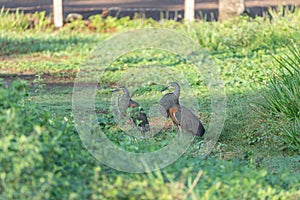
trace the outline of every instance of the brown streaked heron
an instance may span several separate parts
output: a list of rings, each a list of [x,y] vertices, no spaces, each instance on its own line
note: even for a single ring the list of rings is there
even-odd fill
[[[147,116],[142,107],[135,101],[131,99],[130,94],[127,88],[123,86],[121,86],[115,90],[113,91],[115,92],[119,92],[121,95],[121,97],[118,102],[118,108],[123,117],[129,116],[132,120],[135,125],[141,132],[143,134],[146,132],[150,131],[149,121],[148,120]]]
[[[159,104],[160,104],[160,113],[166,118],[170,117],[174,124],[180,128],[178,129],[181,129],[189,132],[197,136],[202,136],[205,132],[205,130],[202,124],[196,115],[187,108],[179,103],[180,92],[180,88],[179,84],[175,82],[171,82],[170,85],[163,89],[162,92],[172,87],[174,88],[174,91],[166,94],[162,97]]]

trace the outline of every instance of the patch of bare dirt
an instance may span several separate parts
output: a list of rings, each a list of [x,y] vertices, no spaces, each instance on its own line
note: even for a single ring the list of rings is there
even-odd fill
[[[58,73],[46,73],[36,74],[35,72],[31,71],[15,72],[11,70],[7,72],[9,73],[0,73],[0,79],[2,79],[2,83],[5,85],[10,86],[13,81],[18,80],[24,80],[28,82],[29,87],[34,87],[34,85],[40,84],[44,84],[47,86],[45,87],[53,88],[58,86],[60,87],[64,86],[68,87],[73,86],[74,81],[76,77],[76,71],[62,71]]]

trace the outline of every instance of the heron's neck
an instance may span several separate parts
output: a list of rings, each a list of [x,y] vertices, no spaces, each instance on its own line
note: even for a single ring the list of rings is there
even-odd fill
[[[175,88],[174,93],[178,98],[179,100],[180,92],[180,87],[176,85]]]
[[[130,95],[128,90],[124,88],[123,90],[124,92],[124,96],[129,97],[130,99]]]

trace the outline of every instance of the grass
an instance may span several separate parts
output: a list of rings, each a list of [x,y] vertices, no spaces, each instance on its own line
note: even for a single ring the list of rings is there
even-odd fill
[[[298,87],[300,83],[300,71],[299,67],[300,61],[300,56],[299,47],[295,47],[291,46],[288,54],[284,57],[277,59],[277,61],[279,64],[279,71],[280,71],[278,76],[271,79],[269,87],[269,92],[265,96],[266,102],[262,105],[265,109],[271,111],[274,115],[283,114],[286,118],[291,119],[295,119],[300,117],[300,109],[299,111],[300,106],[299,102],[300,96],[299,97],[300,92]]]
[[[299,51],[299,47],[294,44],[289,47],[288,53],[283,56],[276,58],[279,68],[277,75],[272,78],[268,86],[263,95],[264,99],[257,103],[258,107],[256,110],[259,113],[264,117],[269,119],[272,126],[276,127],[280,132],[274,134],[280,136],[287,145],[288,143],[288,149],[289,148],[295,151],[299,151],[299,134],[297,130],[299,129],[299,125],[300,109],[299,100],[300,98],[299,93],[300,75],[299,66],[300,56]]]
[[[118,20],[110,18],[106,21],[97,16],[91,18],[92,25],[88,27],[84,21],[74,21],[58,31],[47,25],[47,20],[40,13],[41,23],[33,28],[28,29],[25,15],[21,13],[12,15],[1,12],[0,50],[1,63],[0,68],[5,85],[10,85],[12,78],[8,74],[23,73],[34,74],[28,83],[32,86],[24,91],[24,83],[13,83],[11,88],[0,90],[0,105],[1,155],[0,180],[0,197],[7,199],[27,198],[46,199],[177,199],[220,199],[253,198],[257,199],[276,198],[296,199],[300,197],[299,172],[299,124],[297,110],[299,101],[298,80],[299,76],[295,67],[299,60],[299,44],[295,43],[294,54],[284,56],[289,48],[290,40],[299,41],[299,27],[296,22],[300,19],[299,10],[294,13],[286,13],[286,18],[277,13],[273,13],[273,22],[263,18],[250,19],[242,17],[222,23],[214,22],[200,22],[189,24],[164,21],[158,23],[151,20]],[[199,148],[203,139],[196,139],[184,155],[164,169],[151,173],[133,174],[121,172],[110,168],[100,163],[86,150],[74,128],[74,121],[71,111],[74,72],[78,70],[95,48],[115,30],[117,34],[123,31],[143,27],[159,27],[175,29],[197,41],[208,53],[224,82],[227,96],[227,115],[224,128],[217,144],[210,155],[205,160],[199,159]],[[197,111],[206,128],[211,116],[210,97],[202,75],[195,72],[188,62],[177,55],[160,50],[145,49],[141,51],[134,51],[120,57],[104,70],[102,65],[96,101],[97,120],[109,139],[121,148],[134,152],[147,152],[156,150],[168,144],[174,135],[172,129],[166,130],[149,141],[129,136],[117,127],[110,110],[112,94],[110,92],[114,85],[126,84],[133,96],[147,111],[151,110],[151,106],[161,98],[160,89],[170,80],[182,81],[183,88],[181,98],[182,103],[188,105],[192,100],[200,105]],[[253,110],[254,103],[263,104],[263,108]],[[9,25],[12,19],[17,21],[14,26]]]

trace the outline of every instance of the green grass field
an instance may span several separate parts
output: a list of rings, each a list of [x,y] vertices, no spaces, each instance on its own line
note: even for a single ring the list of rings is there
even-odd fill
[[[1,79],[0,98],[0,199],[250,199],[300,199],[300,98],[299,94],[300,76],[300,12],[297,8],[294,13],[286,12],[285,18],[281,16],[282,10],[278,12],[272,11],[272,19],[259,17],[252,19],[241,17],[223,22],[202,22],[187,23],[168,21],[156,22],[152,20],[138,19],[130,20],[126,18],[118,20],[110,17],[104,20],[99,16],[92,16],[89,22],[75,21],[58,30],[54,29],[44,13],[38,13],[32,16],[40,21],[33,27],[28,28],[28,16],[20,13],[8,14],[2,10],[0,14],[0,75]],[[196,138],[186,152],[177,160],[165,168],[149,173],[128,173],[115,170],[99,162],[87,151],[76,130],[72,112],[72,101],[73,83],[77,73],[89,60],[90,56],[106,39],[129,30],[151,27],[175,30],[191,38],[206,51],[224,82],[227,101],[225,125],[218,141],[211,153],[204,159],[199,159],[199,146],[203,143],[203,139]],[[97,92],[95,105],[99,127],[115,145],[130,152],[151,152],[166,146],[174,136],[173,129],[168,129],[148,141],[129,136],[116,125],[111,112],[111,90],[117,85],[125,84],[130,87],[137,88],[132,98],[142,104],[146,111],[162,97],[160,91],[168,81],[179,81],[184,79],[187,87],[182,88],[181,101],[187,103],[194,101],[200,106],[196,113],[207,129],[212,114],[211,99],[205,82],[201,74],[197,73],[189,62],[176,54],[158,49],[145,49],[137,51],[132,51],[121,56],[108,66],[99,66],[99,86]]]

